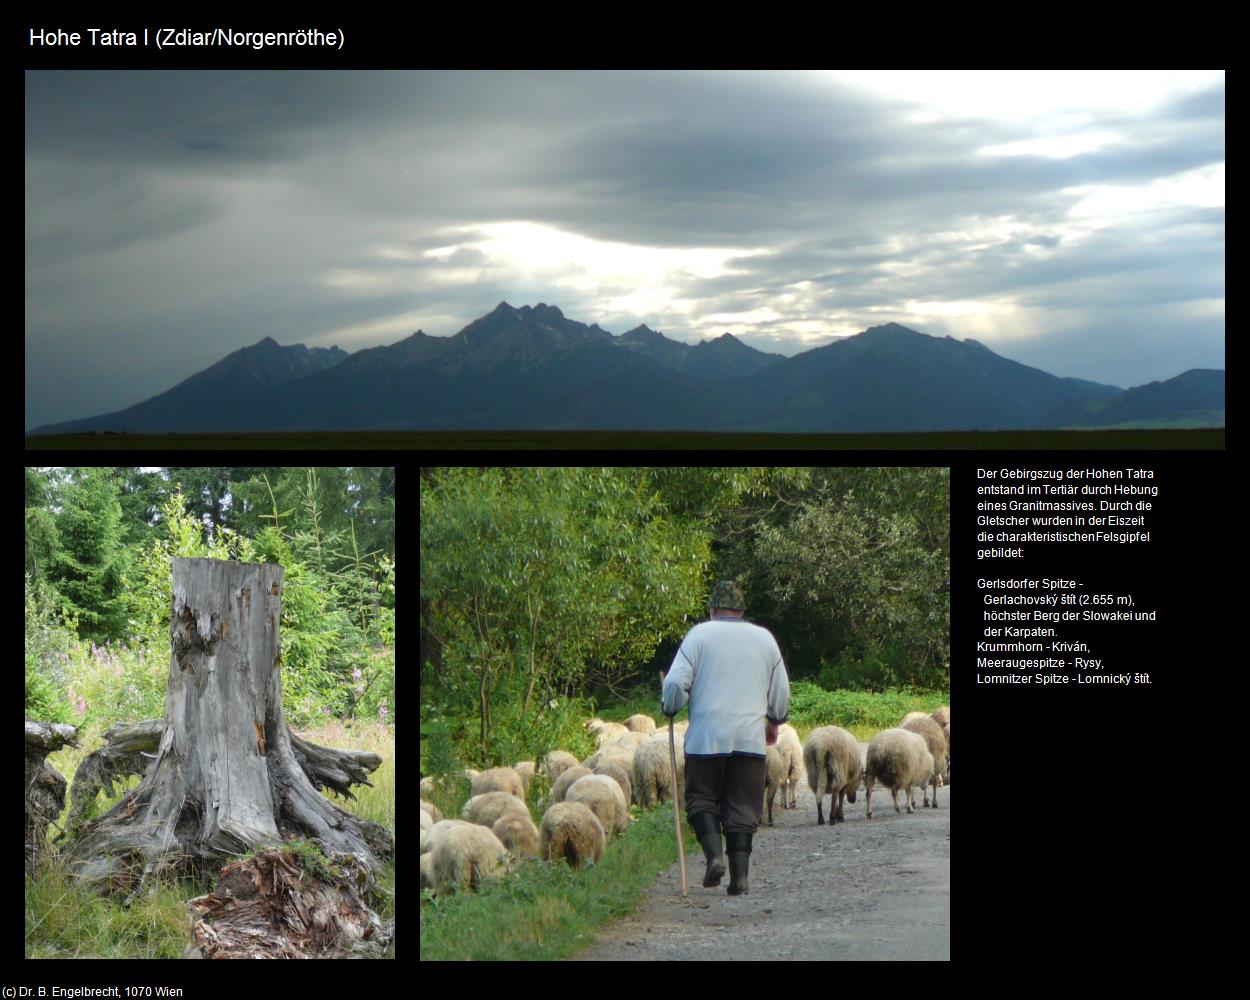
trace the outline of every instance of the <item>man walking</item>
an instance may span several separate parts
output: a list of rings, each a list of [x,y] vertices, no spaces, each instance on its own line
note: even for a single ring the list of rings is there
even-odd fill
[[[722,825],[729,853],[730,895],[747,894],[748,863],[752,839],[762,817],[766,770],[765,747],[776,743],[777,727],[788,719],[789,681],[777,643],[770,631],[743,620],[745,605],[741,589],[730,580],[716,583],[709,601],[710,620],[694,626],[685,636],[662,686],[662,712],[670,718],[689,701],[690,723],[685,739],[685,800],[688,818],[708,859],[704,887],[718,886],[725,872],[721,838]]]

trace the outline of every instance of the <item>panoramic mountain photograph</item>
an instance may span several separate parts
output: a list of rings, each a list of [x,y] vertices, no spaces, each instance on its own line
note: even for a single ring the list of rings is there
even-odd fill
[[[903,435],[922,447],[928,434],[1038,432],[1065,448],[1098,432],[1203,433],[1224,428],[1224,72],[930,71],[28,72],[25,77],[25,436],[28,449],[100,437],[112,445],[197,434],[315,446],[320,437],[414,445],[490,432],[558,437],[569,434],[806,435],[835,444],[860,435]]]

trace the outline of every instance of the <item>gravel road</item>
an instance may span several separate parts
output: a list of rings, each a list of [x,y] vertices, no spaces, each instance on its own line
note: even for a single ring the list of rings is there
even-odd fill
[[[805,782],[800,785],[797,808],[785,811],[774,805],[775,827],[762,826],[754,839],[747,896],[727,897],[728,875],[717,889],[704,889],[701,884],[705,863],[699,845],[687,857],[689,897],[680,896],[680,870],[676,863],[658,879],[635,914],[603,930],[597,942],[571,958],[575,960],[769,960],[893,959],[950,960],[950,787],[939,788],[939,809],[924,808],[918,791],[914,813],[895,813],[888,790],[874,789],[874,818],[867,821],[862,786],[855,803],[846,805],[844,824],[817,826],[814,797]]]

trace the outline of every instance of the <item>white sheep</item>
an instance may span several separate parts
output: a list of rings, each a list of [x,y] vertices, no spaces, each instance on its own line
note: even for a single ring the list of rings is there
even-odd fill
[[[776,745],[786,766],[786,775],[784,783],[783,808],[797,808],[797,787],[802,779],[803,769],[803,750],[801,741],[794,727],[788,724],[782,724],[779,728]]]
[[[499,877],[506,873],[509,857],[508,850],[489,828],[471,824],[446,828],[433,841],[433,846],[429,853],[431,857],[432,878],[436,892],[442,894],[457,888],[477,888],[487,879]]]
[[[867,818],[871,819],[871,795],[874,782],[878,781],[891,790],[896,812],[900,812],[897,796],[899,790],[906,790],[908,813],[915,813],[914,787],[925,782],[933,772],[934,761],[923,737],[906,729],[894,728],[878,733],[869,744],[864,775],[867,797]]]
[[[637,714],[632,716],[625,721],[625,726],[630,730],[634,732],[651,733],[655,732],[657,727],[654,719],[648,715],[644,714]]]
[[[455,826],[466,826],[471,825],[467,821],[456,819],[442,820],[437,823],[427,831],[427,837],[425,841],[422,845],[422,853],[429,852],[433,847],[435,842],[442,833]]]
[[[428,775],[420,780],[420,798],[430,800],[440,791],[449,791],[461,782],[469,782],[480,773],[472,768],[442,776]]]
[[[428,813],[435,824],[444,818],[440,810],[434,804],[423,799],[420,799],[420,808],[423,813]]]
[[[537,857],[539,853],[539,831],[528,814],[523,815],[510,811],[500,816],[491,827],[492,831],[515,857]]]
[[[576,765],[563,771],[560,776],[554,783],[547,800],[549,805],[564,801],[569,787],[577,780],[592,773],[592,769],[580,765]]]
[[[667,731],[662,736],[658,733],[635,751],[633,766],[634,793],[639,806],[647,809],[672,797],[672,769]],[[675,741],[678,794],[679,800],[683,793],[684,775],[684,755],[682,741]]]
[[[613,779],[620,787],[627,803],[633,802],[633,784],[629,775],[632,771],[632,757],[625,767],[611,760],[601,763],[595,768],[593,773],[597,775],[605,775]]]
[[[829,825],[844,821],[844,799],[854,803],[861,778],[861,761],[858,743],[853,735],[841,727],[827,726],[811,730],[803,749],[803,759],[809,785],[815,795],[818,811],[818,825],[823,825],[823,798],[826,793],[831,796]]]
[[[627,829],[629,824],[628,803],[619,785],[609,776],[591,774],[578,779],[570,786],[565,795],[564,802],[581,802],[591,809],[599,819],[607,836]]]
[[[471,795],[476,796],[492,791],[502,791],[515,796],[523,801],[525,794],[525,787],[518,773],[510,767],[498,767],[487,770],[472,779],[471,789]]]
[[[605,752],[622,751],[632,751],[652,737],[654,732],[629,731],[623,734],[617,734],[606,739],[600,744]]]
[[[931,714],[931,718],[941,726],[945,727],[950,721],[950,710],[949,706],[941,706]]]
[[[582,802],[562,802],[551,806],[543,817],[540,827],[540,856],[548,860],[566,860],[572,867],[578,867],[586,862],[594,863],[601,859],[606,839],[603,827],[596,815]]]
[[[906,723],[914,718],[926,718],[928,717],[926,713],[919,711],[912,711],[905,715],[899,724],[898,728],[900,728]]]
[[[548,753],[544,759],[543,770],[553,784],[566,768],[578,765],[578,760],[572,753],[562,750],[553,750]]]
[[[588,730],[597,737],[598,747],[603,747],[607,742],[628,732],[627,727],[620,723],[608,722],[595,718],[588,721],[585,725]]]
[[[521,779],[525,789],[527,792],[535,772],[535,761],[521,761],[514,764],[512,768],[518,775]]]
[[[423,844],[423,852],[420,857],[420,890],[431,889],[434,887],[433,858],[432,854],[426,853]]]
[[[474,796],[467,801],[462,810],[461,818],[471,823],[491,827],[502,816],[509,813],[520,815],[529,820],[529,811],[524,801],[506,792],[494,791]]]
[[[932,807],[937,808],[937,790],[938,782],[946,767],[946,758],[947,750],[942,728],[931,718],[925,716],[907,721],[901,728],[917,733],[924,738],[934,761],[934,770],[929,781],[925,786],[924,805],[929,807],[928,786],[931,783],[933,790],[933,798]]]
[[[786,776],[786,763],[781,753],[775,745],[766,747],[766,769],[765,804],[767,811],[767,822],[769,826],[773,826],[773,805],[778,789],[783,789],[783,806],[784,804],[784,784]]]
[[[637,746],[648,739],[646,734],[629,734],[641,738],[638,743],[611,743],[597,750],[581,762],[583,766],[593,769],[600,764],[612,761],[620,763],[622,759],[628,760],[630,769],[632,766],[632,758]]]

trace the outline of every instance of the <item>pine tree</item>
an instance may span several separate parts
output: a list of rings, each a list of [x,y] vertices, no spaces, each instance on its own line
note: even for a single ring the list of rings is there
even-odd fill
[[[122,516],[118,485],[110,469],[77,469],[72,481],[62,491],[62,508],[56,520],[58,547],[49,557],[47,574],[72,613],[77,616],[80,636],[99,642],[124,637],[127,623],[124,582],[127,552],[123,542]]]

